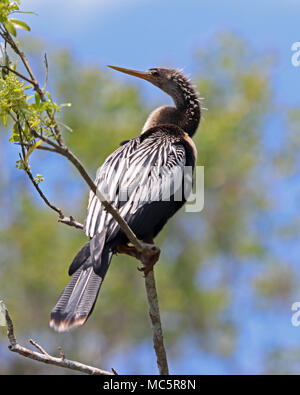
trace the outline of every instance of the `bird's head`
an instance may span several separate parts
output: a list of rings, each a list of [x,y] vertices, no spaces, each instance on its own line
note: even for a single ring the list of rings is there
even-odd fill
[[[151,113],[143,129],[162,123],[170,123],[178,125],[190,135],[194,134],[198,126],[201,114],[200,102],[196,88],[192,84],[189,78],[184,75],[181,70],[162,68],[151,68],[146,71],[140,71],[114,66],[107,66],[113,69],[148,81],[159,88],[172,97],[175,103],[176,107],[165,106],[158,109]]]
[[[184,76],[180,70],[163,68],[151,68],[146,71],[140,71],[114,66],[107,66],[113,69],[151,82],[152,84],[156,86],[175,99],[182,95],[182,90],[188,90],[188,86],[190,85],[190,81]]]

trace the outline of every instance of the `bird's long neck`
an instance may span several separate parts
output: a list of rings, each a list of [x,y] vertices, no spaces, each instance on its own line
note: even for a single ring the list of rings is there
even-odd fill
[[[183,76],[179,76],[177,79],[178,83],[178,89],[171,95],[173,99],[176,106],[176,110],[179,115],[179,126],[187,133],[192,137],[195,133],[198,127],[201,117],[201,112],[200,101],[198,93],[195,88],[188,79]]]
[[[197,92],[188,79],[183,76],[180,73],[177,78],[176,89],[167,92],[173,99],[176,107],[168,106],[159,107],[150,114],[143,128],[142,133],[151,127],[152,127],[168,123],[177,125],[192,137],[195,133],[198,127],[201,117],[201,110],[199,97]]]

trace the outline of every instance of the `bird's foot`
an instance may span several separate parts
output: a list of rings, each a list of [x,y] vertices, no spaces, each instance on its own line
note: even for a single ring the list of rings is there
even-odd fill
[[[143,266],[138,268],[138,270],[144,273],[145,278],[151,270],[152,271],[155,264],[158,260],[160,255],[160,249],[153,244],[143,242],[144,248],[143,252],[138,251],[134,246],[129,246],[128,244],[124,244],[117,246],[116,251],[118,253],[125,254],[134,257],[142,262]]]
[[[125,254],[131,256],[135,257],[136,259],[140,259],[140,257],[141,253],[133,246],[130,246],[126,244],[124,244],[117,246],[117,250],[116,248],[117,253]]]
[[[146,256],[142,256],[142,258],[141,260],[143,264],[143,266],[138,268],[138,270],[144,273],[144,277],[145,277],[152,271],[154,266],[159,259],[160,254],[160,250],[156,247],[154,245],[155,249],[155,252],[153,253],[154,249],[151,254],[150,256],[149,252]]]

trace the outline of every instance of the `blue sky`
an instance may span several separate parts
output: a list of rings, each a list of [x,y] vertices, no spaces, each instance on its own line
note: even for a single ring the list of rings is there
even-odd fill
[[[39,16],[26,15],[23,19],[28,21],[32,29],[32,33],[45,41],[45,52],[52,44],[70,48],[83,62],[103,65],[110,64],[141,69],[163,65],[170,65],[183,68],[192,75],[195,70],[193,55],[198,48],[212,41],[215,32],[232,31],[244,38],[261,53],[272,51],[279,59],[273,77],[273,86],[277,101],[281,106],[288,105],[300,106],[300,68],[293,67],[291,63],[291,47],[293,43],[300,40],[299,20],[300,10],[300,0],[265,0],[246,2],[232,0],[222,1],[184,0],[72,0],[58,1],[22,0],[24,11],[36,11]],[[299,331],[290,325],[290,305],[279,318],[271,311],[253,315],[253,306],[247,305],[248,301],[243,299],[243,286],[240,294],[232,313],[241,311],[240,319],[242,331],[239,347],[239,367],[241,372],[254,373],[262,369],[260,357],[260,350],[280,343],[284,336],[287,342],[298,344]],[[209,369],[210,373],[228,373],[233,372],[219,360],[211,357],[194,355],[192,347],[186,347],[185,351],[194,371]],[[300,186],[291,180],[289,187],[282,192],[280,196],[282,206],[280,214],[286,217],[286,203],[289,198],[289,207],[295,208],[295,195]],[[159,98],[162,94],[143,83],[134,81],[146,93]],[[145,359],[149,350],[148,346],[141,345],[140,356]],[[126,357],[123,363],[119,355],[117,359],[122,372],[126,373]],[[299,250],[295,243],[290,251],[296,262]],[[178,372],[185,372],[186,366],[180,364],[175,367]],[[277,119],[271,126],[275,129],[280,129],[280,123]],[[248,341],[254,338],[254,347],[249,350]],[[129,78],[116,73],[114,77],[125,80]],[[246,284],[249,279],[240,279]]]
[[[23,10],[35,10],[40,16],[27,16],[33,32],[51,43],[64,45],[72,49],[82,60],[96,62],[102,65],[112,64],[138,68],[146,68],[169,64],[184,68],[189,73],[193,73],[193,52],[213,37],[215,32],[233,31],[244,37],[260,51],[272,51],[278,55],[279,62],[274,78],[275,87],[282,103],[299,104],[300,98],[296,88],[300,75],[300,68],[293,67],[291,63],[291,44],[300,40],[299,25],[300,3],[296,0],[254,0],[247,3],[235,0],[222,1],[218,0],[203,1],[195,0],[88,0],[43,1],[35,0],[23,0]]]

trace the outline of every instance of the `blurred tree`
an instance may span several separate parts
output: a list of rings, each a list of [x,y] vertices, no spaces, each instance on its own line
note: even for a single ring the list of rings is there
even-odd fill
[[[250,51],[248,44],[231,35],[215,37],[214,44],[198,52],[195,62],[196,74],[193,78],[208,108],[195,139],[198,150],[198,165],[205,165],[205,207],[201,213],[181,213],[171,220],[157,241],[162,248],[162,257],[156,269],[166,344],[171,354],[171,366],[183,357],[182,349],[186,343],[192,344],[193,351],[211,353],[233,364],[239,335],[239,317],[234,311],[236,292],[241,292],[239,281],[243,267],[258,267],[273,260],[273,253],[261,233],[261,220],[271,212],[270,197],[265,187],[265,122],[274,110],[270,80],[273,61],[270,57]],[[85,238],[81,232],[57,223],[55,215],[47,210],[37,199],[31,186],[23,176],[8,168],[9,161],[2,161],[1,202],[8,204],[6,196],[11,195],[8,219],[1,229],[0,280],[1,295],[14,318],[19,339],[31,337],[36,338],[52,353],[61,344],[67,356],[105,368],[116,355],[126,354],[127,373],[156,372],[154,363],[142,362],[134,351],[146,346],[147,357],[152,350],[143,282],[134,261],[124,256],[114,258],[92,317],[84,327],[67,335],[54,334],[48,327],[49,312],[67,281],[67,267]],[[72,128],[73,132],[65,131],[68,144],[87,166],[92,174],[110,152],[116,148],[122,140],[138,135],[149,110],[142,102],[139,93],[130,83],[123,85],[114,81],[100,67],[83,65],[66,50],[50,55],[51,75],[49,80],[61,102],[72,102],[72,108],[65,111],[61,121]],[[41,186],[67,213],[83,219],[88,193],[86,186],[78,182],[76,173],[64,160],[46,152],[35,152],[31,160],[32,166],[46,177]],[[244,292],[257,292],[261,294],[288,298],[296,279],[286,264],[284,279],[279,270],[273,274],[271,284],[267,281],[268,271],[253,279],[251,271]],[[59,369],[44,367],[10,355],[5,350],[7,340],[3,337],[0,343],[0,370],[11,373],[60,373]],[[3,131],[2,142],[6,147],[7,131]],[[269,172],[274,164],[269,163]],[[298,226],[292,234],[299,232]],[[202,373],[195,369],[192,373]]]

